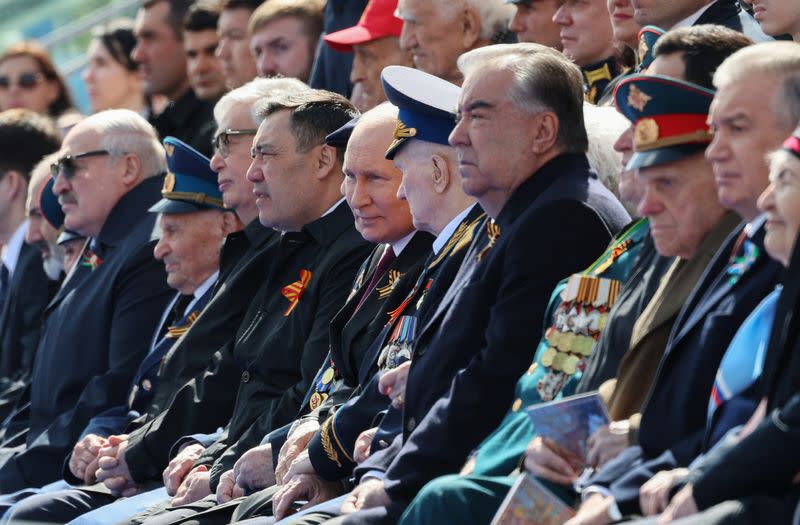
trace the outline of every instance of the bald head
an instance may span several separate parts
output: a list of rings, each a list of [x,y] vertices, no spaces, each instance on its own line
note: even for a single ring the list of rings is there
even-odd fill
[[[402,178],[402,172],[393,165],[392,161],[385,159],[385,152],[391,142],[397,116],[397,108],[385,102],[361,116],[349,140],[344,159],[344,167],[345,179],[342,186],[342,191],[354,214],[356,228],[366,240],[376,243],[390,243],[398,241],[414,230],[407,202],[398,199],[397,194]]]

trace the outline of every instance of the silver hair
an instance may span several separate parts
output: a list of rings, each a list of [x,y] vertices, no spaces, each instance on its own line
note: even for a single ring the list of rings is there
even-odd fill
[[[630,126],[630,122],[611,106],[595,106],[586,102],[584,106],[584,119],[589,141],[589,146],[587,154],[591,167],[596,171],[599,179],[612,193],[619,197],[619,177],[621,170],[621,154],[614,150],[613,145],[621,134]]]
[[[509,23],[514,14],[515,10],[513,5],[505,3],[505,0],[440,0],[440,6],[443,10],[447,10],[449,15],[454,15],[459,10],[465,6],[469,6],[477,12],[480,20],[480,38],[486,40],[491,40],[493,36],[502,31],[506,30]]]
[[[310,88],[300,80],[293,78],[257,78],[225,94],[217,103],[214,108],[214,118],[219,123],[234,107],[244,105],[250,107],[253,120],[255,125],[259,125],[263,119],[259,118],[254,111],[260,100],[279,94],[301,91]]]
[[[516,44],[499,44],[477,48],[463,54],[458,59],[457,64],[458,68],[465,78],[482,71],[501,70],[509,71],[512,76],[512,84],[508,92],[508,97],[517,107],[532,114],[548,111],[555,113],[559,120],[558,142],[565,152],[584,153],[587,148],[586,132],[583,120],[583,78],[579,68],[559,52],[549,47],[533,43],[518,43]]]
[[[761,78],[767,77],[783,79],[800,74],[800,45],[794,42],[775,41],[760,43],[748,46],[737,51],[728,57],[719,67],[714,74],[713,83],[717,89],[752,78]],[[786,92],[786,86],[782,85],[772,100],[771,109],[776,117],[779,125],[788,130],[793,130],[800,115],[796,115],[797,105],[793,104],[787,112],[787,107],[782,104],[782,100]]]
[[[142,177],[147,178],[163,174],[166,170],[166,160],[163,148],[155,130],[142,116],[133,111],[125,109],[113,109],[99,112],[84,119],[79,125],[80,129],[89,128],[100,136],[99,147],[117,155],[124,153],[130,153],[135,155],[140,159]]]

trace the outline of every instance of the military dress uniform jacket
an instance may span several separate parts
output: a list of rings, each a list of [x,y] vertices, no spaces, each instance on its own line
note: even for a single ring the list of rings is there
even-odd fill
[[[305,394],[328,349],[328,332],[330,321],[345,301],[358,265],[366,256],[370,247],[354,228],[353,215],[343,201],[330,213],[304,226],[301,231],[283,233],[277,247],[268,258],[264,283],[255,296],[233,341],[226,349],[240,368],[238,387],[226,379],[204,374],[201,382],[192,386],[198,399],[193,406],[197,418],[206,418],[219,408],[217,398],[226,390],[238,390],[225,433],[198,460],[198,464],[212,465],[211,482],[214,487],[218,478],[246,449],[239,451],[238,442],[254,439],[256,444],[265,433],[263,429],[277,428],[295,418]],[[173,412],[174,404],[153,422],[151,430],[165,429],[174,435],[174,440],[186,434],[214,431],[206,422],[204,428],[177,428],[171,419],[185,420],[186,415]],[[163,462],[157,466],[159,472],[167,464]]]
[[[8,460],[0,469],[0,490],[5,493],[31,486],[39,486],[60,478],[62,462],[91,418],[109,408],[126,402],[133,374],[150,346],[152,335],[173,292],[167,285],[163,264],[154,259],[152,234],[156,216],[146,211],[160,196],[161,178],[147,178],[122,197],[112,210],[97,237],[93,257],[84,256],[72,277],[47,307],[42,336],[35,360],[32,380],[30,428],[26,450]]]
[[[426,482],[440,475],[457,471],[470,451],[496,427],[513,399],[514,385],[529,365],[540,336],[539,329],[550,294],[559,280],[589,265],[607,246],[611,239],[629,222],[629,217],[615,197],[594,178],[584,155],[562,154],[546,164],[515,190],[496,220],[488,220],[481,226],[451,287],[419,332],[407,384],[402,433],[394,441],[403,440],[402,451],[392,459],[393,445],[369,458],[358,469],[381,468],[387,461],[385,488],[394,502],[408,502]]]
[[[159,386],[149,404],[140,417],[130,423],[127,430],[129,438],[126,456],[132,474],[136,480],[160,479],[160,473],[169,458],[169,450],[178,437],[195,431],[210,432],[227,422],[234,402],[235,390],[242,370],[225,349],[232,341],[255,294],[264,278],[269,259],[277,247],[280,235],[272,229],[263,227],[256,218],[241,232],[229,234],[222,248],[220,274],[209,303],[192,326],[169,350],[162,361],[159,373]],[[195,410],[195,405],[202,402],[201,388],[210,375],[215,379],[215,409],[207,412]],[[159,418],[159,414],[169,408],[171,413],[169,418]]]
[[[399,297],[401,298],[381,320],[387,321],[364,355],[359,369],[358,384],[351,399],[323,422],[321,430],[313,437],[308,446],[309,457],[316,472],[322,477],[329,480],[343,479],[349,477],[355,465],[352,454],[357,438],[363,431],[380,424],[380,429],[372,443],[373,451],[385,448],[400,431],[400,418],[393,413],[389,420],[381,421],[382,415],[389,409],[390,399],[379,391],[378,383],[383,371],[393,368],[412,357],[416,327],[424,321],[424,314],[437,306],[452,282],[478,225],[485,216],[480,206],[474,205],[457,227],[437,256],[430,254],[414,275],[407,274],[408,279]]]

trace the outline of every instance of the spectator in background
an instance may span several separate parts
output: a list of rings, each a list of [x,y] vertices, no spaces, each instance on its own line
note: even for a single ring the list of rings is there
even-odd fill
[[[44,48],[35,42],[20,42],[7,49],[0,57],[0,111],[15,108],[26,108],[53,118],[62,135],[81,118],[75,109],[65,81],[56,69],[52,59]]]
[[[42,260],[38,250],[24,242],[30,225],[26,217],[26,201],[29,189],[30,174],[35,164],[44,156],[60,148],[60,137],[51,120],[30,110],[16,109],[0,113],[0,242],[4,245],[0,259],[0,416],[5,417],[13,404],[23,393],[30,379],[30,368],[38,344],[45,309],[51,297],[51,290],[42,265]]]
[[[190,6],[183,23],[183,38],[187,64],[187,73],[190,84],[199,100],[215,102],[226,92],[226,83],[221,61],[216,55],[219,39],[217,33],[217,26],[219,15],[219,8],[216,2],[202,0]]]
[[[360,112],[364,112],[386,100],[380,80],[381,70],[390,65],[412,65],[410,53],[400,48],[399,39],[403,23],[394,13],[397,7],[397,0],[371,0],[367,6],[362,17],[356,25],[324,36],[324,41],[331,48],[337,51],[354,53],[353,64],[350,74],[353,90],[350,100]]]
[[[307,82],[309,78],[314,56],[315,47],[322,31],[324,0],[271,0],[264,3],[253,12],[248,25],[249,43],[256,65],[259,77],[269,77],[277,75],[295,78]]]
[[[562,50],[559,26],[553,22],[553,18],[561,2],[560,0],[505,0],[509,3],[515,5],[516,11],[509,24],[509,30],[517,34],[519,42],[529,42],[541,44],[558,50]]]
[[[228,89],[235,89],[254,79],[257,75],[256,65],[250,50],[247,30],[249,18],[255,9],[261,4],[263,0],[227,0],[223,5],[218,21],[217,30],[219,41],[215,55],[220,59]]]
[[[660,0],[632,0],[636,20],[641,26],[652,25],[668,30],[680,27],[703,24],[715,24],[722,25],[743,33],[755,42],[759,42],[771,40],[762,30],[758,24],[748,12],[742,9],[738,0],[718,0],[711,2],[707,0],[687,0],[667,2]]]
[[[584,78],[584,88],[587,102],[598,103],[612,80],[622,72],[622,68],[617,59],[613,41],[613,29],[606,0],[565,0],[556,12],[553,19],[561,28],[561,37],[564,54],[581,68]]]
[[[320,43],[317,50],[309,82],[310,86],[316,89],[324,89],[335,92],[347,97],[351,95],[352,85],[348,78],[341,74],[341,71],[349,71],[352,66],[353,57],[352,53],[339,52]],[[351,27],[357,23],[364,10],[368,0],[327,0],[324,13],[323,30],[324,34],[330,34],[345,28]]]
[[[156,115],[151,114],[149,120],[156,129],[160,137],[175,136],[206,155],[210,155],[213,130],[213,104],[199,100],[191,88],[187,74],[187,65],[183,42],[182,21],[191,2],[187,0],[145,0],[138,11],[135,23],[136,44],[131,56],[138,65],[144,82],[145,92],[149,95],[163,95],[169,101],[166,107]]]
[[[607,0],[607,6],[612,26],[614,42],[619,46],[624,46],[634,51],[638,50],[639,42],[639,32],[641,28],[634,18],[634,10],[630,0]]]
[[[120,19],[95,28],[92,33],[93,37],[87,52],[89,62],[81,77],[85,83],[92,113],[110,109],[130,109],[144,116],[148,111],[148,105],[144,95],[144,85],[136,63],[131,57],[131,53],[136,43],[132,22],[126,19]]]
[[[506,30],[513,11],[511,6],[503,4],[501,0],[400,0],[398,6],[398,15],[404,22],[400,39],[400,46],[411,52],[415,67],[426,72],[460,85],[463,78],[457,67],[456,62],[459,56],[469,50],[490,44],[496,36]]]
[[[27,244],[36,248],[40,251],[43,268],[48,278],[54,281],[59,281],[65,269],[63,248],[57,243],[63,223],[63,213],[58,203],[57,198],[52,192],[53,182],[51,175],[51,165],[58,160],[58,151],[44,157],[32,170],[26,205],[26,211],[29,223],[25,238]],[[58,216],[56,220],[52,220],[54,213]]]
[[[800,3],[790,0],[755,0],[752,2],[754,9],[754,15],[759,24],[764,32],[772,36],[777,36],[785,34],[789,34],[795,42],[800,42]]]

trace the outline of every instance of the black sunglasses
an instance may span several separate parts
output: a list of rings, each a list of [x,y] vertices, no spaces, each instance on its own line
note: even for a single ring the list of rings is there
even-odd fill
[[[76,170],[75,160],[83,158],[96,156],[111,155],[111,153],[107,150],[95,150],[73,155],[67,155],[59,159],[49,167],[52,178],[56,178],[61,175],[68,179],[74,177]]]
[[[12,84],[15,84],[21,88],[26,89],[33,89],[40,83],[43,78],[42,73],[27,72],[19,75],[16,80],[8,75],[0,75],[0,89],[5,90],[10,88]]]

